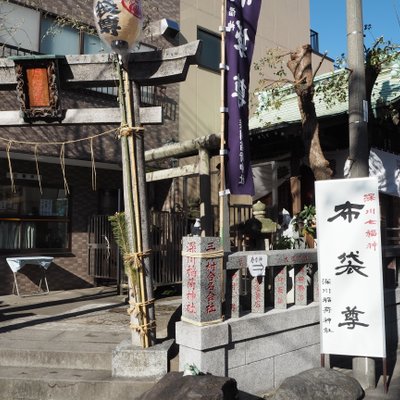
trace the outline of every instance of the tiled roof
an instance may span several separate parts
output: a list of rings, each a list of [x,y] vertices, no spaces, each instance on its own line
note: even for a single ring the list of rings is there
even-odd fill
[[[282,99],[282,105],[277,109],[271,107],[252,117],[249,122],[250,130],[259,129],[269,126],[279,125],[283,123],[292,123],[301,121],[297,100],[297,96],[293,91]],[[372,106],[375,109],[379,103],[388,104],[400,99],[400,76],[394,77],[391,76],[391,69],[385,69],[378,77],[376,81],[372,96]],[[316,112],[318,117],[334,116],[340,114],[347,113],[348,107],[348,100],[341,102],[337,101],[334,105],[329,107],[317,93],[314,97],[314,101],[316,108]],[[327,73],[316,78],[315,82],[317,83],[329,78],[332,73]],[[268,92],[263,92],[258,97],[268,96]],[[343,73],[342,69],[334,73]]]

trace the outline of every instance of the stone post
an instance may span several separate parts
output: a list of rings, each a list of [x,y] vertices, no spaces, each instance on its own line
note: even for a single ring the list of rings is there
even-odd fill
[[[298,266],[295,266],[294,270],[295,272],[295,278],[294,282],[295,286],[295,305],[298,305],[303,306],[307,305],[307,265],[302,265]]]
[[[222,320],[222,270],[223,252],[220,248],[220,238],[214,237],[206,237],[195,236],[191,237],[183,237],[183,249],[182,253],[183,259],[182,286],[182,316],[180,320],[200,326],[221,322]]]
[[[279,309],[287,309],[287,266],[279,266],[274,268],[274,308]]]

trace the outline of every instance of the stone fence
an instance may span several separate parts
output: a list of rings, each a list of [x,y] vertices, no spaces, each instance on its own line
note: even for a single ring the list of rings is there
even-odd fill
[[[183,370],[186,364],[194,364],[203,372],[221,376],[228,376],[236,379],[240,390],[254,394],[264,393],[278,387],[285,378],[311,368],[317,367],[321,364],[319,319],[317,254],[315,248],[314,249],[282,250],[240,252],[230,255],[226,267],[226,276],[225,311],[221,322],[191,323],[187,319],[176,324],[176,341],[180,348],[180,370]],[[387,334],[398,338],[398,318],[396,313],[400,308],[400,289],[386,290]],[[208,291],[206,281],[197,286]],[[249,275],[250,268],[254,276]]]

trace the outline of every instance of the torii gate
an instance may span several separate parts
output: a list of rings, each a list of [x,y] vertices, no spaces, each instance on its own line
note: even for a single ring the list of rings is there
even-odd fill
[[[195,64],[200,51],[200,40],[183,45],[163,50],[129,54],[129,58],[125,60],[129,78],[137,87],[144,85],[151,86],[181,82],[185,80],[190,65]],[[112,65],[113,60],[110,54],[97,54],[95,55],[69,55],[57,58],[60,81],[65,89],[77,87],[93,88],[98,87],[112,87],[116,85],[115,75]],[[0,111],[0,127],[46,126],[51,125],[117,124],[121,122],[120,108],[85,108],[63,110],[62,118],[54,120],[32,120],[26,121],[21,115],[20,110],[10,111]],[[201,200],[207,207],[201,211],[203,215],[210,215],[209,209],[211,201],[209,187],[209,164],[208,153],[196,142],[201,162],[195,167],[182,167],[174,168],[170,175],[163,174],[157,177],[154,173],[149,175],[150,180],[156,180],[199,173],[202,177],[201,181],[206,189],[201,191],[205,197]],[[4,58],[0,60],[0,90],[16,90],[17,82],[15,70],[16,64],[12,59]],[[162,106],[139,108],[141,125],[162,123]],[[150,248],[149,223],[147,213],[141,216],[143,243],[144,248]],[[142,165],[138,178],[143,186],[146,182],[146,177],[144,165]],[[151,277],[146,282],[146,287],[149,293],[153,292]],[[150,306],[149,311],[150,320],[155,320],[154,306]],[[146,257],[144,266],[147,271],[151,271],[148,257]],[[27,60],[35,58],[27,56],[18,58]],[[209,221],[206,225],[208,231],[209,227]]]

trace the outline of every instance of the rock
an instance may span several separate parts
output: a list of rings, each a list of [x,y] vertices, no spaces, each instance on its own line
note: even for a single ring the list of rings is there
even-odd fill
[[[272,399],[276,400],[357,400],[363,398],[364,394],[363,390],[357,380],[340,372],[331,369],[319,368],[315,368],[285,379],[278,389]]]
[[[236,381],[232,378],[209,375],[191,375],[185,376],[180,372],[170,372],[163,377],[154,387],[142,395],[141,400],[199,400],[233,400],[237,399],[238,390]]]

